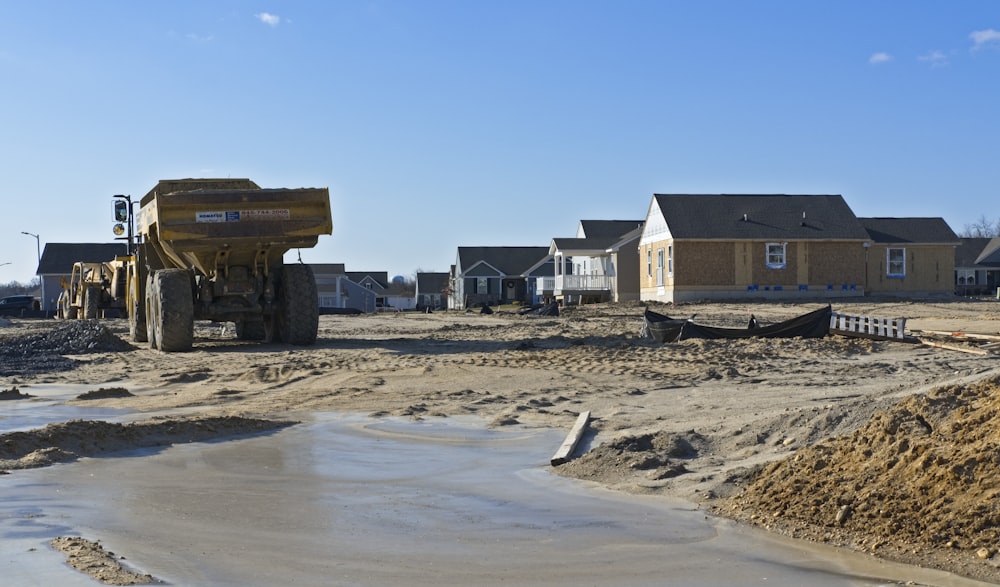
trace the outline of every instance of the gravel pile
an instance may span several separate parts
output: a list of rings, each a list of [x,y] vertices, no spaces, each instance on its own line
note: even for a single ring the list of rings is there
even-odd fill
[[[114,334],[98,321],[92,320],[75,320],[66,322],[48,331],[7,338],[0,340],[0,376],[72,370],[76,363],[64,355],[79,355],[91,353],[119,352],[133,350],[134,347]]]

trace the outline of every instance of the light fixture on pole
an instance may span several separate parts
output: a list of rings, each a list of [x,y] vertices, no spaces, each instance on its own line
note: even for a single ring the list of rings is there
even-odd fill
[[[36,240],[36,246],[37,260],[40,264],[40,238],[38,234],[22,231],[22,234],[34,237]]]

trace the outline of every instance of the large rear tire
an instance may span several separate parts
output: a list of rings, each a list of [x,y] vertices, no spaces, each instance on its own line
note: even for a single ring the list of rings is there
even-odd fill
[[[193,343],[193,294],[189,273],[183,269],[163,269],[152,274],[152,286],[147,297],[147,324],[152,324],[147,329],[150,334],[150,341],[153,347],[163,352],[181,352],[191,350]]]
[[[101,289],[96,286],[87,286],[84,292],[83,319],[97,319],[99,315],[101,293]]]
[[[317,337],[319,312],[318,305],[318,290],[311,266],[302,264],[282,265],[280,276],[278,295],[278,311],[274,317],[278,340],[293,345],[313,345]]]

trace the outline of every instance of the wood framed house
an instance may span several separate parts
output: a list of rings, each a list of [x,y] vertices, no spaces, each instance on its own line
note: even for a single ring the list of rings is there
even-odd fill
[[[479,308],[485,305],[496,305],[516,302],[532,303],[535,297],[533,273],[540,275],[546,272],[552,273],[551,267],[546,265],[545,259],[548,255],[548,247],[530,246],[477,246],[471,247],[458,247],[456,262],[453,272],[451,294],[448,303],[449,309],[468,309]]]
[[[994,295],[1000,285],[1000,238],[983,238],[960,238],[960,243],[955,252],[955,294],[963,296],[973,296]]]
[[[888,295],[921,297],[943,295],[952,296],[955,289],[955,268],[956,250],[962,242],[944,220],[938,217],[900,218],[878,218],[862,217],[858,219],[868,232],[870,243],[866,257],[866,291],[872,295]]]
[[[639,265],[636,247],[642,233],[643,221],[599,220],[581,220],[575,238],[554,238],[549,249],[554,265],[553,297],[567,304],[595,302],[639,300]]]
[[[640,300],[675,302],[717,299],[763,298],[790,299],[831,296],[860,296],[864,294],[866,244],[870,240],[867,232],[840,195],[796,195],[774,194],[738,195],[716,194],[655,194],[651,200],[638,248],[640,263]]]

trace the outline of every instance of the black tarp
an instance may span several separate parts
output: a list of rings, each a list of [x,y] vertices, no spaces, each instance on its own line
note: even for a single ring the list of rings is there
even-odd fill
[[[828,333],[832,308],[828,306],[782,322],[760,327],[755,318],[751,320],[751,326],[747,328],[716,327],[698,324],[689,319],[678,319],[653,312],[647,309],[644,316],[644,330],[658,342],[674,342],[691,338],[710,339],[773,338],[790,338],[794,337],[815,338],[825,337]]]

